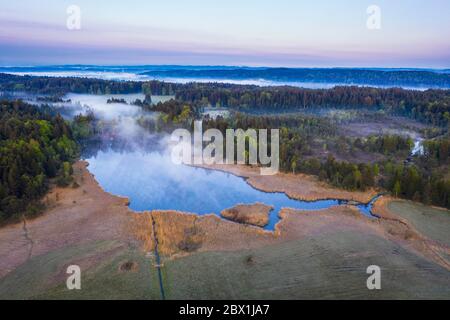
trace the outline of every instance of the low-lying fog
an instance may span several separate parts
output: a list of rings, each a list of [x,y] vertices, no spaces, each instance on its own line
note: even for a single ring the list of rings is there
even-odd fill
[[[309,82],[273,80],[258,78],[239,79],[221,78],[193,77],[182,77],[154,76],[131,72],[117,70],[115,71],[88,71],[84,70],[70,71],[13,71],[3,70],[3,72],[21,76],[25,75],[36,76],[63,77],[79,77],[97,79],[124,81],[143,81],[156,80],[174,83],[181,83],[183,84],[192,82],[205,83],[225,83],[241,85],[272,86],[289,86],[313,89],[328,89],[337,86],[366,86],[382,88],[386,88],[399,87],[410,90],[415,90],[424,91],[430,88],[426,86],[384,85],[349,83],[327,82],[313,81]]]
[[[267,193],[254,189],[241,178],[227,173],[182,165],[173,163],[170,156],[169,136],[150,132],[138,125],[137,120],[142,117],[158,118],[158,113],[144,111],[138,106],[128,104],[138,99],[144,99],[143,95],[103,95],[69,94],[63,98],[71,102],[58,103],[54,105],[72,116],[82,113],[92,112],[94,116],[106,125],[114,127],[114,135],[110,136],[96,149],[84,153],[83,157],[89,164],[88,169],[104,189],[110,193],[130,198],[130,208],[138,211],[160,209],[169,210],[169,209],[202,214],[212,213],[219,214],[224,209],[243,203],[251,204],[257,202],[262,202],[275,207],[270,216],[270,222],[265,228],[271,231],[279,220],[278,213],[282,207],[286,207],[310,210],[323,209],[341,203],[337,200],[324,200],[312,202],[297,201],[289,198],[283,193]],[[124,99],[127,103],[107,103],[108,98]],[[153,103],[172,97],[152,97]],[[361,207],[362,214],[371,215],[367,207]],[[114,144],[116,140],[126,141],[126,143]]]

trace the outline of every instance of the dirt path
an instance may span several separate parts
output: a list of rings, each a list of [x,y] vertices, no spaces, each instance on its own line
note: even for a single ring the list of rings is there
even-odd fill
[[[29,249],[27,259],[28,261],[32,255],[34,244],[34,243],[33,239],[30,238],[27,226],[26,218],[24,216],[23,218],[23,227],[22,227],[24,234],[25,239],[28,241],[29,245]]]
[[[154,251],[156,259],[156,266],[158,273],[158,278],[161,295],[161,299],[165,301],[165,294],[163,280],[161,268],[162,267],[161,262],[161,260],[158,248],[158,240],[156,226],[153,216],[152,218],[152,232],[154,244]]]

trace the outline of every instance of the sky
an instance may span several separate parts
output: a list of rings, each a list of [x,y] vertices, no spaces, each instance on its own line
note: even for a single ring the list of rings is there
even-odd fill
[[[135,65],[146,64],[280,66],[313,67],[395,67],[450,68],[450,1],[446,0],[278,0],[157,0],[95,0],[39,0],[0,0],[0,66],[67,64]],[[79,20],[66,10],[73,4],[80,9]],[[379,22],[380,29],[370,29],[367,25],[367,20]],[[79,22],[80,29],[67,28],[67,20]],[[379,17],[366,9],[375,4],[379,9]]]

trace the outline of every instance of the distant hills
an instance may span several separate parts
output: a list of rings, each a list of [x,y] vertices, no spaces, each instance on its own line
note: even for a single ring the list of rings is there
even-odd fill
[[[346,84],[365,85],[388,86],[434,87],[438,88],[450,88],[450,73],[443,70],[397,69],[369,69],[335,68],[328,69],[316,68],[268,68],[262,69],[240,68],[232,69],[185,69],[153,70],[141,73],[149,76],[158,77],[198,78],[242,80],[251,79],[263,79],[272,81],[287,82],[304,82],[323,83]]]
[[[388,68],[287,68],[219,66],[147,65],[128,66],[124,65],[107,66],[91,65],[56,65],[52,66],[18,66],[0,67],[0,72],[11,73],[31,73],[35,75],[53,75],[57,73],[70,73],[82,76],[89,73],[98,75],[101,79],[101,74],[114,74],[118,75],[131,74],[141,80],[148,78],[163,80],[168,79],[187,79],[187,81],[204,80],[218,81],[235,80],[259,80],[271,82],[275,85],[293,85],[300,86],[311,83],[341,85],[355,85],[422,88],[450,88],[450,69]]]

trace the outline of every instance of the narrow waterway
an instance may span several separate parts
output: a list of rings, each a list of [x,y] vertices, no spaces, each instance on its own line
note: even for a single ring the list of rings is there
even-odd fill
[[[152,231],[154,243],[154,251],[156,263],[155,267],[157,268],[158,276],[158,280],[160,289],[161,299],[165,301],[165,292],[163,283],[161,259],[159,254],[158,245],[159,245],[158,240],[156,226],[153,216],[152,217]]]

